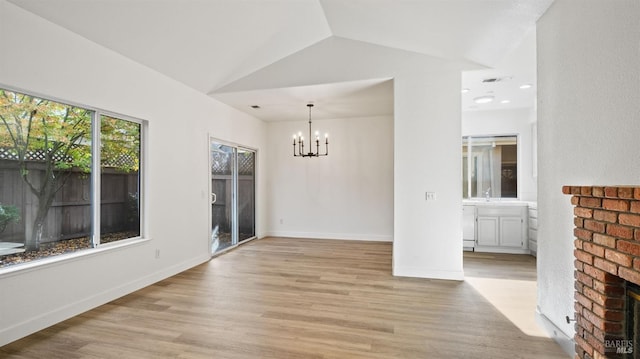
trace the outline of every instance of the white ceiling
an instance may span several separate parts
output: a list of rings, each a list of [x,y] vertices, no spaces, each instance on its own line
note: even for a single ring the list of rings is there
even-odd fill
[[[232,88],[235,82],[260,73],[264,69],[330,38],[341,38],[390,48],[455,61],[463,61],[487,67],[495,67],[520,44],[553,0],[243,0],[91,0],[9,0],[10,2],[202,92],[265,120],[291,120],[292,107],[301,107],[306,113],[306,103],[313,100],[323,104],[323,110],[317,109],[319,115],[347,117],[389,113],[392,108],[392,84],[381,80],[361,81],[333,84],[329,81],[301,84],[284,89],[245,89],[232,95],[220,89]],[[259,104],[263,111],[255,111],[248,106]],[[296,83],[294,71],[290,83]]]

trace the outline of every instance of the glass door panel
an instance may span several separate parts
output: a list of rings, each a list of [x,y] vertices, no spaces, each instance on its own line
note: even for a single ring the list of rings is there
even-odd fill
[[[235,182],[235,160],[236,148],[211,141],[210,146],[211,170],[211,215],[212,219],[211,238],[211,254],[215,253],[225,249],[237,243],[234,223],[235,211],[234,204]]]
[[[255,151],[238,148],[237,156],[238,172],[238,187],[238,211],[239,241],[243,241],[247,239],[255,237]]]

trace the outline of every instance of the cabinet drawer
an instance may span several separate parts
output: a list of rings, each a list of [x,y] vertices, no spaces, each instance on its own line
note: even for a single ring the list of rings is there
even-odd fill
[[[477,206],[477,216],[479,217],[483,216],[494,217],[517,216],[518,217],[522,216],[524,211],[527,207],[512,207],[502,206],[504,207],[498,206]]]

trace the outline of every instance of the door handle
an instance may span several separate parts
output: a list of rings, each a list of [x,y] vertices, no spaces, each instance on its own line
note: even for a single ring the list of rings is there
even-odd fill
[[[217,197],[215,193],[211,193],[212,198],[211,200],[211,204],[215,204],[215,203],[217,199]]]

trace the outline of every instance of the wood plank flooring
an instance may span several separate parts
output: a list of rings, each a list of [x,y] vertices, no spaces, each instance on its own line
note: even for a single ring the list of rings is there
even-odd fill
[[[341,358],[569,358],[551,339],[524,334],[468,282],[391,277],[391,244],[375,242],[266,238],[244,245],[209,262],[0,348],[0,357],[9,358]],[[535,280],[535,260],[525,256],[466,254],[465,272],[476,277],[509,278]]]

